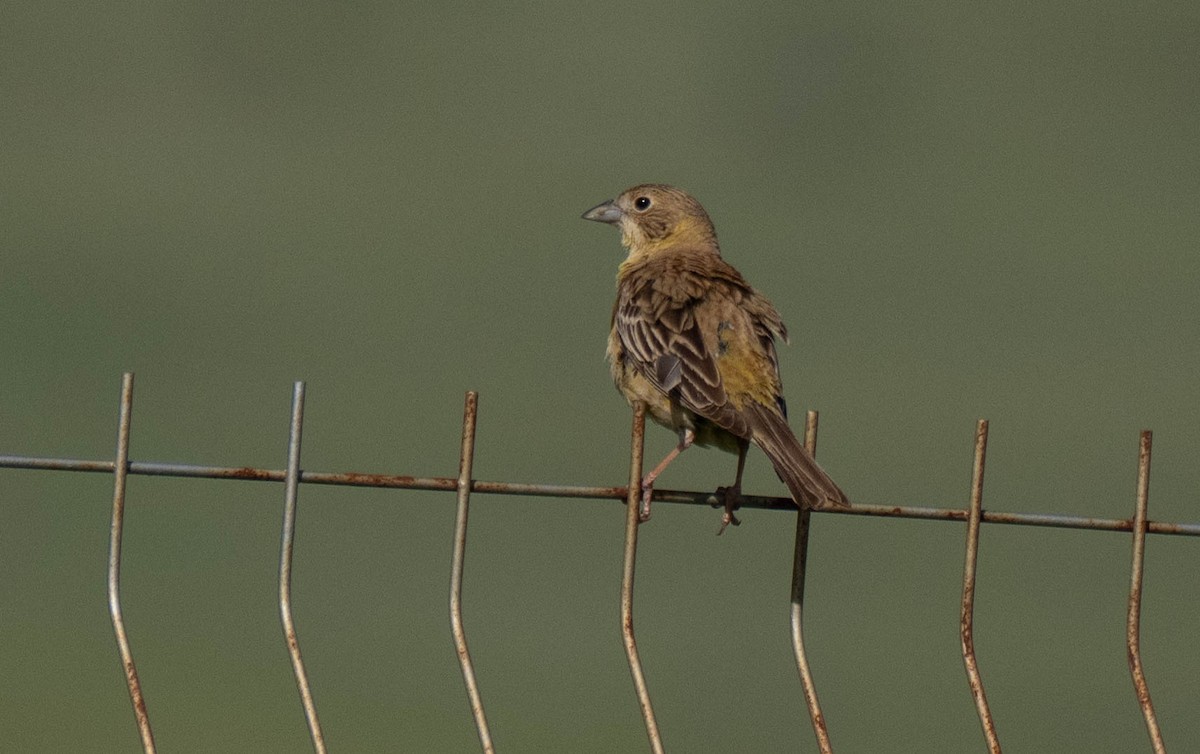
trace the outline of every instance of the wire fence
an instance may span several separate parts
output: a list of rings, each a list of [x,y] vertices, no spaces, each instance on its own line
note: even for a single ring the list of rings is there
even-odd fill
[[[122,616],[120,577],[126,482],[128,474],[283,482],[285,491],[279,567],[279,609],[283,632],[314,751],[324,754],[326,747],[292,614],[291,581],[298,490],[301,484],[414,489],[454,492],[457,498],[450,590],[450,628],[483,753],[495,751],[469,649],[463,619],[463,578],[471,493],[625,500],[627,507],[620,605],[622,638],[651,752],[665,751],[635,638],[633,606],[646,407],[638,403],[633,412],[629,484],[621,486],[597,487],[480,481],[472,478],[478,396],[473,391],[466,394],[458,478],[306,471],[300,468],[305,388],[303,381],[294,384],[286,470],[129,461],[134,377],[128,372],[122,378],[115,459],[110,461],[0,455],[0,468],[111,473],[114,479],[107,585],[110,616],[143,749],[147,753],[156,751],[150,717]],[[1141,661],[1140,628],[1144,553],[1147,533],[1200,537],[1200,523],[1151,522],[1147,517],[1152,432],[1141,431],[1135,509],[1130,520],[987,511],[982,506],[988,423],[980,419],[976,428],[970,501],[967,509],[864,505],[829,511],[838,514],[965,522],[967,526],[960,621],[961,651],[968,683],[989,752],[1001,752],[1001,744],[988,703],[974,649],[974,597],[980,529],[986,523],[1130,532],[1133,540],[1126,628],[1126,646],[1131,679],[1154,753],[1161,754],[1165,748]],[[830,733],[822,712],[803,640],[803,603],[811,510],[798,510],[791,591],[791,638],[798,673],[819,752],[833,752]],[[654,489],[653,500],[707,506],[718,504],[713,494]],[[743,496],[741,507],[796,511],[791,498]],[[807,413],[804,440],[810,451],[816,451],[817,414]]]

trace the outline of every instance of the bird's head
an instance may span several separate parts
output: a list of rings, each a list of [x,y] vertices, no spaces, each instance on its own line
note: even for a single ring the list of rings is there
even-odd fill
[[[583,219],[612,224],[620,229],[624,246],[629,250],[630,258],[648,256],[665,249],[685,247],[704,247],[716,251],[716,234],[711,220],[699,202],[689,194],[672,186],[661,184],[642,184],[628,189],[612,200],[599,204],[583,214]]]

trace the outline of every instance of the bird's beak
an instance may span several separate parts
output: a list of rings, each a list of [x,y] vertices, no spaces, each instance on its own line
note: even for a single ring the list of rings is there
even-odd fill
[[[623,215],[622,211],[613,199],[600,204],[590,209],[582,215],[583,219],[611,224],[617,224]]]

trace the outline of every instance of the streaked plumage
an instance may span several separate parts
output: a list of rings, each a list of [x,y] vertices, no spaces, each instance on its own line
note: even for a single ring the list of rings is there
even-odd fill
[[[787,423],[774,339],[787,340],[787,331],[776,309],[721,257],[712,222],[698,201],[679,189],[659,184],[642,184],[586,212],[583,218],[617,225],[629,255],[620,266],[607,353],[615,383],[629,401],[645,401],[651,418],[679,434],[680,444],[643,481],[643,518],[648,518],[653,481],[677,455],[693,443],[714,446],[740,455],[735,485],[720,491],[726,504],[723,525],[734,522],[746,449],[751,440],[763,449],[798,504],[820,507],[848,505],[846,496],[794,436]]]

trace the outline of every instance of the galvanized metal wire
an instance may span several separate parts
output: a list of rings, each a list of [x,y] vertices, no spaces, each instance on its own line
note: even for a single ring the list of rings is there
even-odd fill
[[[124,622],[120,594],[120,576],[126,487],[129,464],[128,460],[131,428],[133,389],[133,374],[125,373],[122,380],[118,427],[117,453],[112,468],[114,475],[114,489],[110,536],[107,583],[109,610],[133,708],[136,722],[145,752],[152,754],[156,749],[145,700]]]
[[[995,726],[986,697],[976,658],[974,643],[974,599],[976,584],[976,571],[982,509],[983,485],[989,422],[980,419],[977,424],[968,521],[960,622],[960,635],[963,658],[969,685],[983,729],[985,738],[990,754],[1000,754],[1001,748]]]
[[[791,589],[790,612],[791,638],[805,702],[821,754],[831,754],[832,746],[825,718],[820,706],[815,683],[808,661],[804,644],[803,627],[803,603],[807,566],[807,552],[811,521],[811,510],[806,505],[797,511],[797,520]],[[815,455],[818,424],[818,414],[814,411],[808,411],[806,417],[805,434],[804,439],[806,448]]]
[[[483,752],[493,754],[495,750],[492,740],[468,647],[463,619],[462,602],[462,587],[465,558],[471,479],[474,454],[475,432],[478,404],[478,394],[472,391],[467,393],[465,401],[459,476],[457,482],[457,499],[451,574],[450,609],[451,631],[464,680],[473,717],[475,721]]]
[[[1152,436],[1150,430],[1143,430],[1140,437],[1137,490],[1135,509],[1132,525],[1133,538],[1130,594],[1128,604],[1127,627],[1127,646],[1128,660],[1135,690],[1155,754],[1164,754],[1166,749],[1151,699],[1142,664],[1140,645],[1140,621],[1147,510],[1148,505]]]
[[[640,525],[641,486],[644,452],[645,404],[639,402],[634,406],[633,423],[631,431],[631,453],[630,474],[626,500],[626,520],[620,601],[620,620],[623,642],[634,684],[635,691],[644,722],[651,750],[655,754],[662,754],[664,750],[661,736],[653,709],[638,651],[634,630],[633,613],[633,600],[638,529]]]
[[[291,604],[291,580],[300,465],[300,457],[305,391],[305,384],[297,381],[294,385],[285,480],[285,500],[281,539],[279,578],[279,599],[280,615],[286,644],[314,750],[319,754],[325,754],[326,748],[310,684],[302,657]]]
[[[309,484],[457,492],[457,479],[453,477],[418,477],[406,475],[353,472],[300,471],[299,484]],[[541,484],[472,480],[471,493],[572,499],[625,500],[628,486],[588,486],[557,484]],[[129,461],[127,474],[184,478],[234,479],[282,483],[286,473],[284,469],[212,466],[175,463]],[[1021,513],[983,510],[981,523],[1123,532],[1131,532],[1133,527],[1131,519],[1112,519],[1041,513]],[[969,509],[857,503],[844,508],[819,511],[823,514],[967,522]],[[38,457],[0,454],[0,468],[114,473],[113,461]],[[712,492],[656,489],[652,490],[654,502],[712,507],[719,502]],[[1146,521],[1146,533],[1185,536],[1200,536],[1200,522]],[[795,511],[795,506],[790,497],[743,495],[739,508]]]
[[[285,483],[285,502],[281,542],[279,603],[281,620],[314,750],[326,751],[311,688],[300,653],[291,606],[291,580],[298,487],[303,484],[455,491],[458,500],[451,571],[451,631],[460,661],[469,701],[484,753],[495,751],[465,637],[462,584],[470,493],[619,500],[627,502],[620,612],[621,633],[651,751],[663,752],[663,744],[638,652],[632,617],[642,474],[645,406],[635,406],[631,436],[630,475],[628,485],[607,487],[533,484],[474,480],[472,476],[478,395],[467,393],[458,478],[310,471],[299,468],[305,384],[294,383],[286,469],[223,467],[129,460],[134,375],[125,373],[122,380],[116,457],[113,461],[0,455],[0,468],[112,473],[114,484],[107,585],[110,614],[143,750],[156,751],[146,704],[122,614],[120,591],[121,541],[125,511],[125,492],[128,475],[234,479]],[[1144,556],[1147,534],[1200,536],[1200,522],[1184,523],[1147,520],[1151,439],[1149,430],[1141,434],[1135,511],[1131,520],[989,511],[982,508],[984,467],[988,425],[983,419],[977,424],[970,502],[966,509],[857,504],[821,513],[962,522],[967,524],[960,626],[964,666],[989,751],[1001,751],[974,652],[974,604],[977,557],[982,523],[1131,532],[1133,548],[1127,622],[1127,650],[1132,681],[1154,751],[1165,751],[1141,659],[1140,626]],[[820,752],[832,752],[828,726],[817,699],[816,687],[805,653],[803,631],[803,593],[808,570],[807,545],[811,530],[811,511],[803,509],[798,512],[791,595],[791,633],[802,689]],[[712,493],[654,489],[654,501],[709,506],[719,503]],[[744,496],[740,507],[795,511],[791,498]],[[809,412],[804,441],[815,452],[817,415]]]

